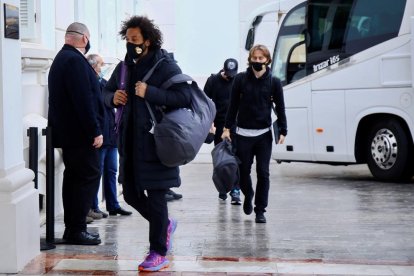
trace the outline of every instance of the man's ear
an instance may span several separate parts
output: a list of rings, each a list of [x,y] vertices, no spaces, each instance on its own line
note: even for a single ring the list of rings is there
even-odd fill
[[[145,40],[144,44],[147,48],[148,47],[151,45],[150,40]]]

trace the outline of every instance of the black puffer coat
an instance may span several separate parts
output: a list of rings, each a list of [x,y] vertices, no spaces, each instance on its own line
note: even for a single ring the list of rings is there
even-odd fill
[[[180,186],[179,167],[167,167],[162,164],[156,154],[153,134],[149,132],[152,127],[151,118],[144,100],[135,95],[135,83],[141,80],[149,70],[160,58],[165,57],[147,82],[147,88],[145,98],[150,104],[158,122],[163,117],[159,107],[163,106],[169,109],[189,106],[191,101],[190,95],[191,91],[189,85],[185,83],[173,85],[167,90],[158,89],[167,79],[182,72],[171,56],[164,49],[149,53],[139,60],[136,64],[126,57],[126,63],[128,68],[126,89],[128,96],[128,102],[124,108],[120,126],[119,149],[120,156],[123,160],[120,172],[124,178],[123,180],[125,184],[134,184],[138,191],[150,189],[164,189]],[[106,104],[113,104],[113,94],[117,89],[119,82],[121,65],[119,64],[114,71],[105,88],[106,92]]]

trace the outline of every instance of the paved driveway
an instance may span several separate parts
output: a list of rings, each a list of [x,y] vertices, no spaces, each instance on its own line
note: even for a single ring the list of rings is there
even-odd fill
[[[203,275],[207,273],[221,275],[233,274],[246,275],[414,275],[414,182],[406,184],[375,182],[366,167],[361,165],[345,167],[299,163],[283,164],[271,163],[271,183],[269,204],[266,215],[267,224],[255,224],[253,214],[248,216],[243,213],[242,206],[232,206],[229,201],[220,201],[211,179],[212,167],[209,156],[181,168],[182,186],[174,191],[184,194],[183,199],[169,203],[170,215],[178,219],[178,227],[175,234],[172,253],[168,257],[172,262],[165,275]],[[135,211],[131,217],[117,216],[95,221],[88,226],[90,232],[99,231],[103,243],[98,246],[57,245],[56,249],[45,251],[27,266],[23,274],[39,274],[64,275],[70,274],[107,275],[136,275],[137,266],[148,252],[148,223]],[[55,223],[56,238],[60,238],[64,230],[61,215]],[[123,202],[126,209],[132,209]],[[252,179],[255,183],[255,172]]]

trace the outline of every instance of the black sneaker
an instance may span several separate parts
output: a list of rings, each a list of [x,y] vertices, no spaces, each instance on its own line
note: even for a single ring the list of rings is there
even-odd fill
[[[165,198],[167,202],[175,200],[176,199],[172,196],[174,195],[172,195],[167,192],[165,195]]]
[[[219,199],[223,200],[223,201],[227,199],[227,194],[225,193],[219,193],[219,197],[218,195]]]
[[[263,213],[257,213],[256,215],[255,222],[258,223],[266,223],[266,219]]]
[[[240,191],[239,189],[236,189],[232,190],[230,194],[231,198],[231,204],[234,205],[241,205],[240,195]]]
[[[243,205],[243,208],[244,212],[246,215],[250,215],[252,212],[253,211],[252,200],[251,198],[245,197]]]

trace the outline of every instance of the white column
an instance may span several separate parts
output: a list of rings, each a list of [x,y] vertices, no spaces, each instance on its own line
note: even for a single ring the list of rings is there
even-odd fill
[[[34,176],[33,172],[25,167],[23,156],[23,136],[26,131],[22,127],[22,102],[21,79],[21,41],[4,37],[4,1],[0,1],[0,27],[2,31],[0,39],[0,152],[0,217],[3,221],[0,225],[0,273],[16,273],[22,270],[27,263],[40,253],[40,230],[38,193],[34,188],[33,180]],[[19,7],[20,0],[8,0],[7,4]]]

